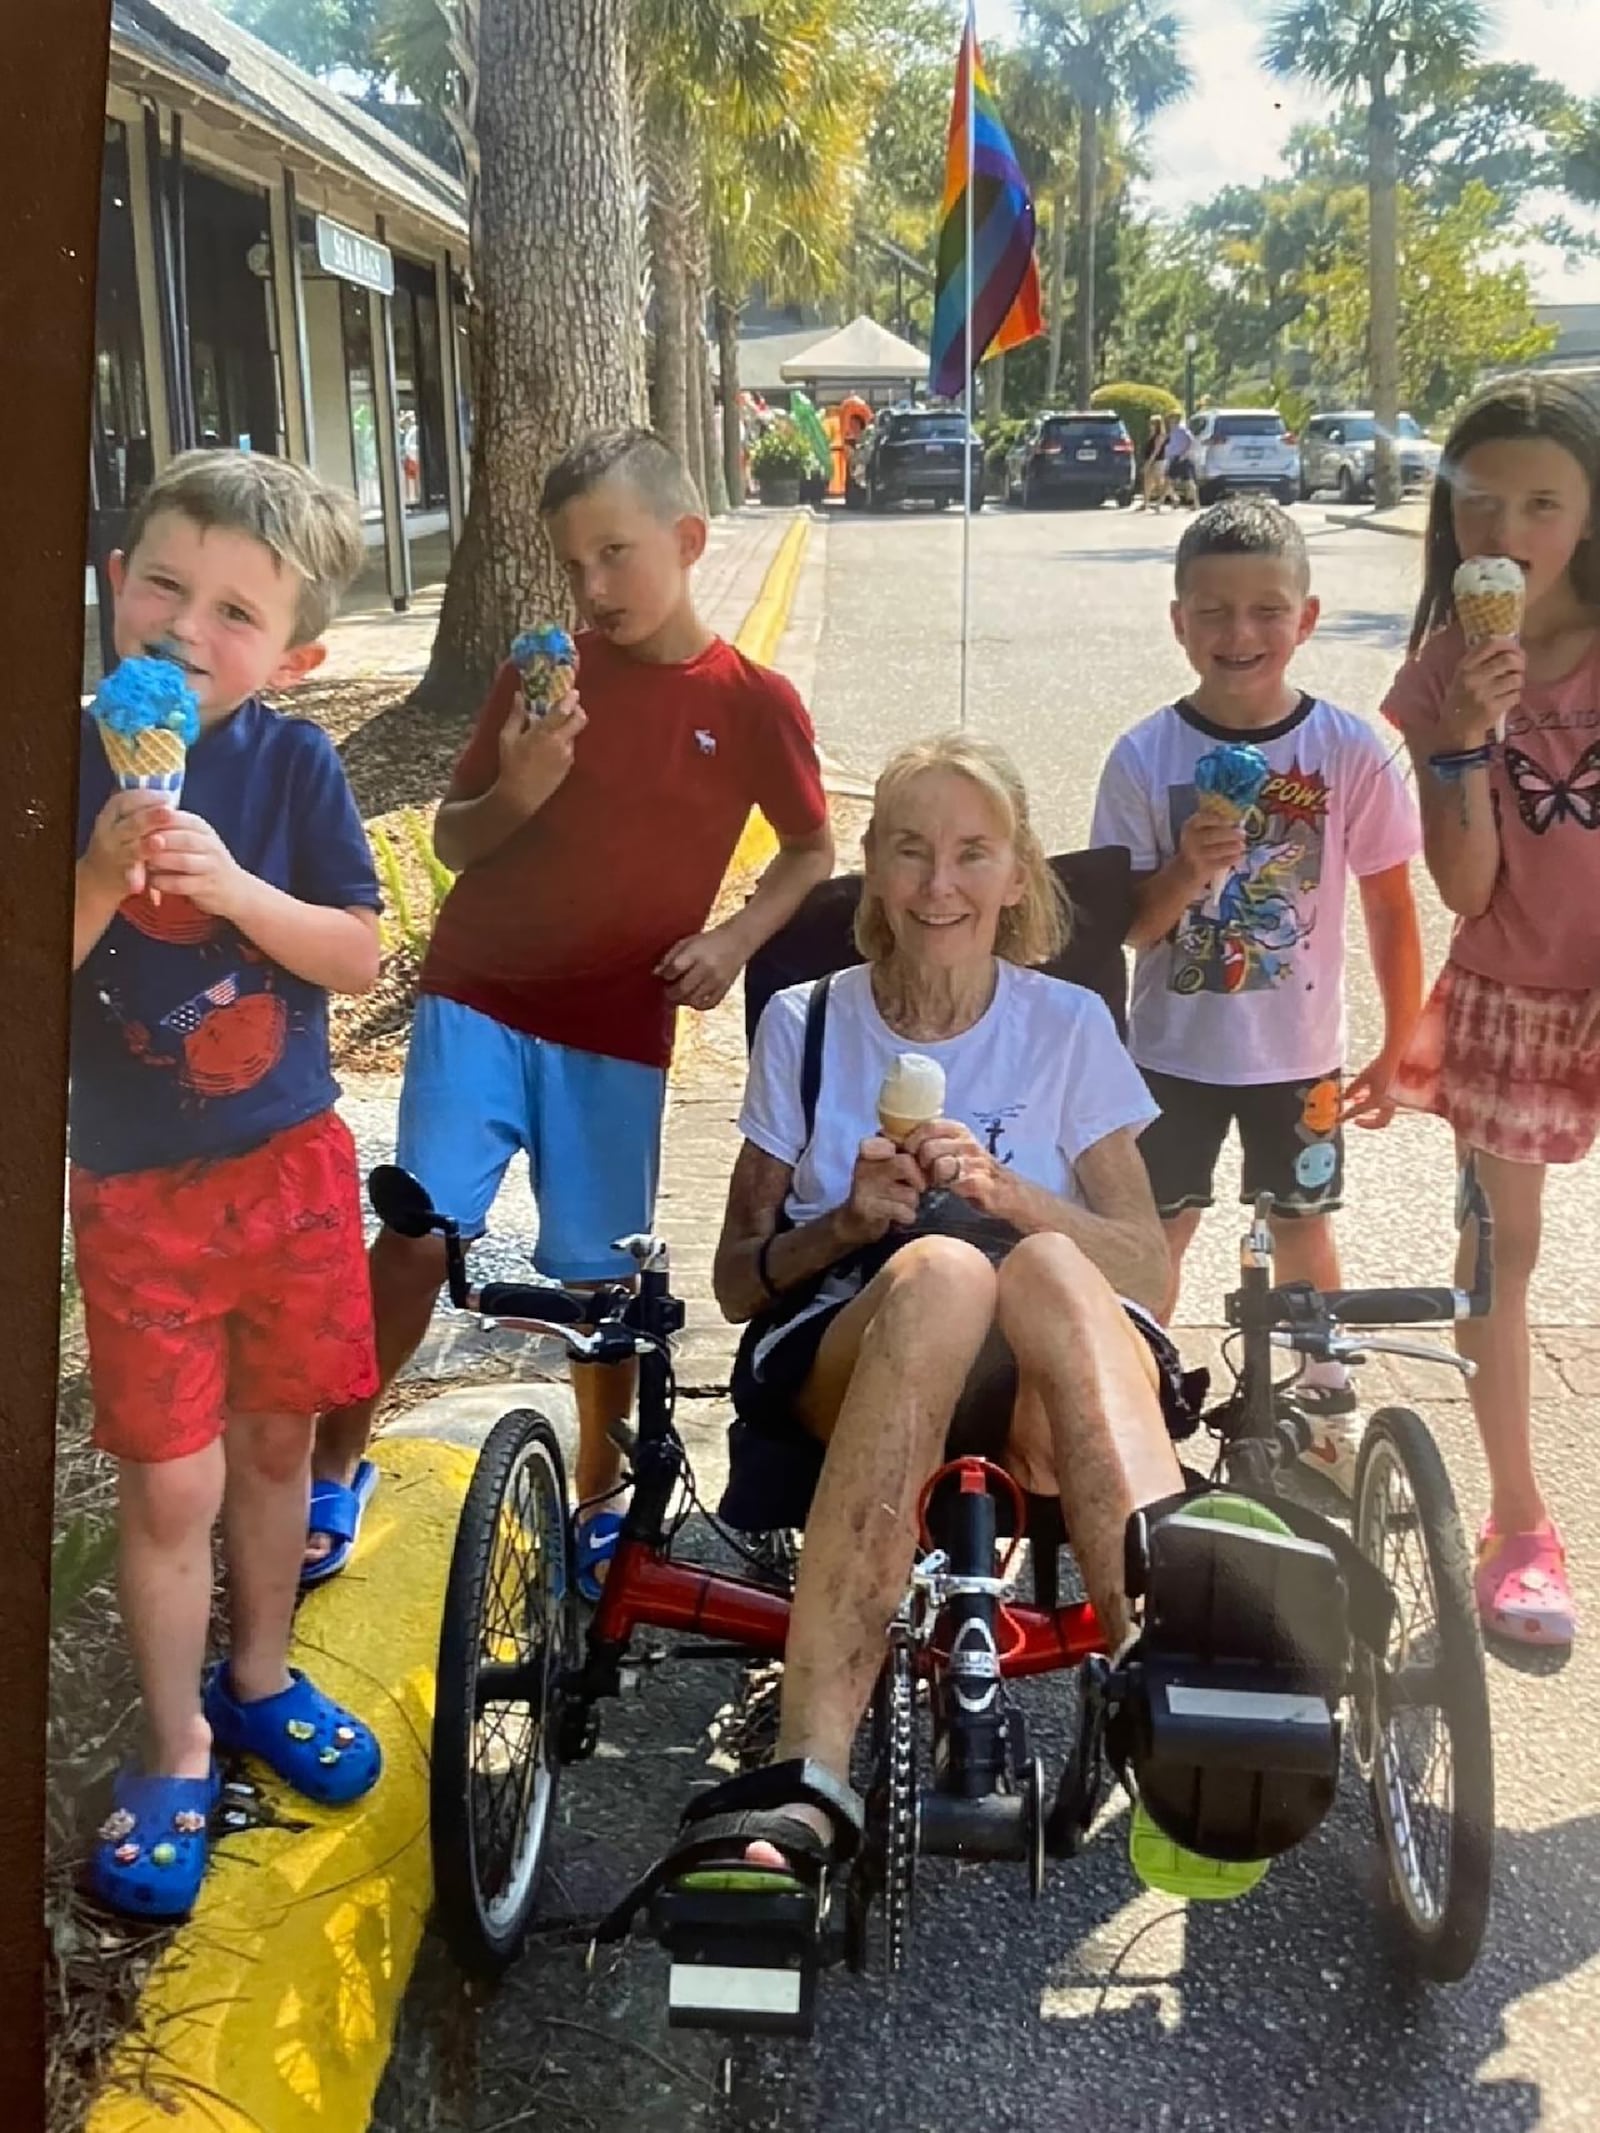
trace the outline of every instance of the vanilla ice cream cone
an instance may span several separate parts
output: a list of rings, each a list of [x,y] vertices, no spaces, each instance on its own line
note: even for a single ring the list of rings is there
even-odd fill
[[[1520,633],[1525,605],[1525,581],[1520,565],[1508,557],[1481,557],[1467,559],[1454,574],[1453,593],[1456,614],[1469,645],[1495,638],[1514,638]]]
[[[878,1120],[884,1135],[901,1144],[920,1126],[940,1116],[945,1102],[945,1073],[938,1061],[916,1053],[901,1053],[885,1077],[878,1099]]]

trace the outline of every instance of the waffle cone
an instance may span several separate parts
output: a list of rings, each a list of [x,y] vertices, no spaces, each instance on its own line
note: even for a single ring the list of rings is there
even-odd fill
[[[879,1111],[879,1125],[885,1136],[898,1143],[904,1142],[916,1129],[929,1122],[926,1117],[905,1117],[889,1112]]]
[[[1247,810],[1225,795],[1213,792],[1200,792],[1196,800],[1196,812],[1207,817],[1235,826],[1244,820]]]
[[[1519,592],[1505,591],[1493,593],[1473,593],[1457,596],[1455,603],[1457,616],[1469,643],[1478,643],[1491,638],[1514,637],[1519,633],[1523,616],[1524,600]]]
[[[186,757],[186,747],[181,735],[167,728],[152,727],[133,734],[125,734],[101,725],[100,734],[107,760],[120,783],[129,787],[158,783],[162,784],[181,783]]]
[[[543,659],[532,662],[521,670],[523,691],[528,702],[546,706],[557,703],[574,688],[576,679],[574,669],[566,664],[553,664]]]

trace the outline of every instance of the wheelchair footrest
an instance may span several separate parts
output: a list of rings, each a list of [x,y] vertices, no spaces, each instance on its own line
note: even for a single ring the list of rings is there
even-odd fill
[[[1148,1524],[1137,1514],[1129,1533],[1130,1566],[1146,1598],[1141,1634],[1115,1678],[1107,1738],[1114,1765],[1128,1774],[1153,1823],[1175,1844],[1210,1858],[1238,1862],[1267,1859],[1304,1840],[1329,1811],[1337,1788],[1341,1734],[1337,1712],[1349,1665],[1346,1591],[1330,1549],[1296,1537],[1262,1504],[1221,1493]]]
[[[817,1977],[823,1962],[824,1893],[779,1882],[764,1890],[749,1873],[702,1871],[655,1895],[651,1905],[651,1926],[669,1956],[668,2025],[807,2037],[813,2032]]]

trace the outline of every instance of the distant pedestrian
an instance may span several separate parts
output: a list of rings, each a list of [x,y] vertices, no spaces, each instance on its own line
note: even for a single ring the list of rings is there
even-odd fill
[[[1496,380],[1461,413],[1443,450],[1450,481],[1436,483],[1430,505],[1424,583],[1407,660],[1383,707],[1407,738],[1422,802],[1428,867],[1457,924],[1446,963],[1394,1083],[1398,1100],[1447,1119],[1463,1156],[1472,1155],[1495,1221],[1494,1309],[1486,1320],[1460,1325],[1459,1346],[1478,1365],[1469,1389],[1491,1477],[1491,1506],[1477,1545],[1476,1598],[1483,1629],[1523,1643],[1570,1646],[1577,1626],[1562,1540],[1536,1477],[1531,1448],[1529,1286],[1538,1259],[1546,1166],[1581,1161],[1600,1126],[1600,570],[1593,517],[1600,500],[1600,418],[1580,388],[1556,376]],[[1456,614],[1452,579],[1463,558],[1511,557],[1522,566],[1525,598],[1520,633],[1468,643]]]
[[[1151,416],[1141,459],[1141,493],[1140,508],[1158,509],[1166,492],[1165,452],[1168,434],[1168,418],[1159,411]]]
[[[1169,426],[1163,450],[1163,461],[1167,495],[1174,504],[1195,508],[1198,502],[1193,456],[1194,438],[1185,415],[1179,413]]]

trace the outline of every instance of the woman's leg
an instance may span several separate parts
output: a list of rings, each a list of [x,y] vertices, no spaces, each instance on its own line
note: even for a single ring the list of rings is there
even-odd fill
[[[1063,1507],[1087,1590],[1113,1651],[1123,1642],[1131,1625],[1123,1584],[1124,1533],[1133,1510],[1178,1492],[1184,1484],[1161,1410],[1156,1360],[1102,1274],[1076,1245],[1062,1236],[1029,1236],[1011,1252],[999,1272],[998,1321],[1016,1356],[1022,1384],[1018,1423],[1025,1429],[1030,1398],[1048,1422]]]
[[[200,1710],[200,1689],[213,1591],[211,1535],[223,1498],[224,1460],[221,1439],[185,1457],[156,1463],[122,1460],[118,1470],[119,1592],[123,1622],[144,1706],[147,1768],[154,1774],[202,1779],[210,1768],[211,1736]],[[304,1521],[294,1538],[296,1567]]]
[[[1548,1514],[1534,1471],[1531,1447],[1531,1353],[1527,1294],[1539,1254],[1545,1169],[1540,1165],[1519,1163],[1461,1148],[1463,1161],[1471,1153],[1494,1220],[1493,1308],[1486,1319],[1461,1321],[1456,1332],[1460,1351],[1478,1366],[1469,1390],[1490,1474],[1492,1522],[1501,1533],[1528,1533],[1542,1526]],[[1476,1250],[1476,1223],[1468,1222],[1463,1228],[1458,1254],[1457,1283],[1464,1287],[1470,1282]]]
[[[952,1411],[994,1317],[996,1274],[979,1252],[956,1239],[926,1238],[905,1246],[828,1328],[799,1404],[803,1420],[829,1447],[808,1521],[787,1644],[778,1754],[780,1758],[811,1757],[847,1777],[853,1740],[883,1660],[885,1633],[905,1590],[916,1545],[915,1509],[922,1487],[939,1462]]]

